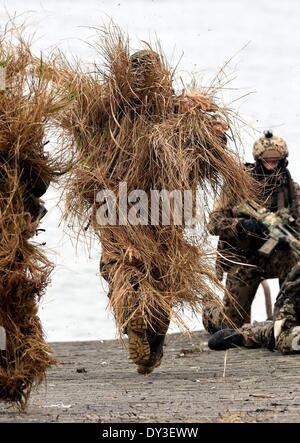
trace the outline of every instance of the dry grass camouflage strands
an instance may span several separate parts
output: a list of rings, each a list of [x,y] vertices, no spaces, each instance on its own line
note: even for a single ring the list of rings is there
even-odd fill
[[[55,179],[62,169],[62,158],[51,159],[44,153],[45,131],[50,116],[57,110],[56,94],[49,79],[45,74],[42,61],[33,59],[29,43],[22,39],[21,30],[7,28],[0,37],[0,68],[4,70],[5,86],[0,92],[0,272],[0,326],[5,328],[7,343],[6,350],[0,351],[0,399],[14,402],[21,408],[25,408],[32,386],[43,381],[46,370],[54,361],[48,345],[45,341],[40,321],[37,315],[38,302],[45,290],[52,267],[39,245],[31,240],[37,230],[39,221],[39,198],[45,191],[50,182]]]
[[[119,331],[123,331],[129,321],[138,311],[151,329],[163,313],[183,325],[179,307],[189,306],[196,311],[207,301],[215,298],[214,285],[220,285],[211,266],[212,260],[206,248],[206,229],[201,235],[190,238],[185,234],[185,227],[171,224],[167,226],[159,225],[120,226],[98,225],[96,217],[96,195],[100,190],[109,189],[117,194],[120,181],[127,183],[128,193],[136,189],[145,190],[150,200],[150,190],[192,190],[195,195],[200,186],[204,205],[211,194],[216,195],[224,184],[229,195],[237,202],[248,198],[252,183],[235,153],[225,146],[223,135],[229,124],[227,109],[218,106],[214,99],[214,91],[195,90],[176,95],[172,88],[173,74],[162,57],[147,46],[144,52],[148,53],[147,63],[139,62],[139,54],[130,57],[128,41],[117,28],[110,28],[103,33],[97,50],[104,59],[104,67],[95,66],[92,73],[88,73],[62,59],[59,66],[48,68],[53,70],[53,76],[71,102],[70,106],[61,112],[58,123],[64,130],[64,142],[76,155],[76,162],[67,184],[67,199],[66,216],[75,226],[83,228],[88,224],[101,241],[105,274],[110,283],[110,304],[113,309]]]

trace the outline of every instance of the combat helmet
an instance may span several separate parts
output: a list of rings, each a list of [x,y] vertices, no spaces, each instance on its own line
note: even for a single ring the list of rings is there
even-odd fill
[[[159,63],[160,61],[159,55],[154,51],[149,49],[145,49],[147,50],[140,50],[132,54],[130,57],[131,68],[133,69],[137,69],[143,67],[151,65],[154,62]]]
[[[254,143],[253,150],[253,156],[255,160],[280,160],[285,159],[288,155],[288,148],[287,144],[284,139],[278,136],[273,135],[272,131],[268,130],[264,132],[264,136],[260,138]]]
[[[134,94],[135,100],[137,99],[142,103],[147,103],[148,108],[152,104],[157,110],[160,105],[163,109],[166,105],[166,101],[173,95],[172,84],[172,76],[164,62],[162,57],[156,52],[151,49],[146,49],[144,50],[140,50],[132,54],[129,59],[129,68],[131,73],[130,84],[131,90]]]

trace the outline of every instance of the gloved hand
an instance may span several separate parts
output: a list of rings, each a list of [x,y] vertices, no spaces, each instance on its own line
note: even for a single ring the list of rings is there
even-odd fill
[[[253,234],[262,235],[266,233],[267,229],[263,223],[257,220],[253,219],[239,218],[238,220],[237,229],[239,233],[246,231]]]

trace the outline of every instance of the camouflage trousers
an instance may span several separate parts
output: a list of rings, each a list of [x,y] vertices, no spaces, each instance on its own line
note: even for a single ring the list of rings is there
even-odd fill
[[[275,305],[278,309],[275,310],[274,319],[273,321],[263,322],[255,322],[253,325],[249,324],[244,325],[241,329],[244,340],[244,346],[249,348],[260,347],[265,347],[271,350],[275,349],[284,354],[296,353],[300,353],[300,313],[299,309],[300,287],[300,283],[298,283],[297,293],[294,293],[294,297],[284,288],[280,292]],[[280,299],[282,296],[283,300]]]
[[[286,279],[281,286],[280,290],[275,303],[273,321],[261,322],[255,322],[252,324],[244,324],[239,330],[243,336],[243,346],[250,348],[264,347],[273,350],[277,350],[284,354],[289,354],[300,353],[300,263],[297,263],[288,274]]]
[[[162,335],[166,335],[169,327],[170,321],[170,316],[165,312],[155,313],[157,314],[153,318],[152,325],[153,333],[157,333]],[[113,289],[112,282],[112,278],[111,274],[113,266],[117,264],[117,261],[107,261],[104,254],[104,258],[103,255],[100,260],[100,274],[107,282],[109,284],[108,297],[110,300],[112,293]],[[133,280],[130,283],[134,291],[139,292],[139,284]],[[125,327],[123,331],[127,335],[127,328]],[[126,322],[126,314],[123,321]],[[132,306],[133,309],[137,306]],[[130,314],[128,312],[128,317]]]
[[[300,265],[298,262],[293,268],[282,285],[275,303],[274,318],[271,322],[258,323],[251,325],[245,325],[240,329],[244,339],[244,346],[249,347],[266,347],[270,349],[275,349],[284,354],[296,353],[300,353]]]
[[[209,333],[213,333],[221,329],[228,328],[239,328],[246,323],[250,323],[251,313],[251,306],[257,291],[259,284],[264,280],[272,278],[279,278],[280,288],[286,277],[289,272],[297,262],[296,256],[290,251],[283,251],[279,250],[274,252],[271,256],[266,258],[262,256],[257,258],[255,266],[249,266],[237,265],[233,267],[227,275],[226,284],[226,292],[222,302],[218,305],[211,305],[204,308],[202,317],[204,326]]]
[[[150,373],[161,364],[163,353],[163,348],[165,339],[170,323],[170,313],[163,310],[154,314],[146,321],[145,315],[140,306],[141,287],[138,278],[135,278],[135,272],[133,272],[128,281],[130,293],[132,292],[136,294],[131,301],[130,306],[123,306],[122,321],[122,333],[127,334],[128,338],[128,350],[130,360],[137,365],[137,372],[146,375]],[[113,273],[120,264],[117,260],[110,261],[103,254],[100,263],[100,271],[102,276],[109,284],[109,291],[108,296],[111,300],[114,294],[113,277]],[[140,273],[141,263],[131,261],[130,265],[136,273],[137,277]]]
[[[264,347],[270,350],[277,350],[284,354],[289,354],[300,353],[300,325],[296,323],[292,326],[287,321],[279,333],[275,338],[275,330],[273,321],[267,321],[265,322],[254,322],[254,324],[246,324],[241,329],[241,333],[243,334],[244,346],[248,348],[255,348]]]

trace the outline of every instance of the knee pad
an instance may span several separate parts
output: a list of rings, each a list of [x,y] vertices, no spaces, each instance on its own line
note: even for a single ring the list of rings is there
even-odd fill
[[[292,336],[292,341],[291,345],[292,351],[299,352],[300,352],[300,326],[297,326],[293,328],[291,332]]]

